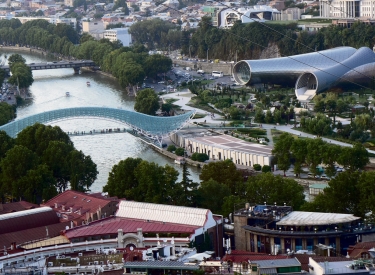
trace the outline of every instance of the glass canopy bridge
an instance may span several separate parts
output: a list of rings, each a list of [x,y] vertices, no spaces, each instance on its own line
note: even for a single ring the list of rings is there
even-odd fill
[[[43,123],[81,117],[87,117],[107,119],[123,123],[129,126],[137,134],[146,138],[161,147],[162,145],[163,138],[180,130],[194,115],[196,111],[190,111],[178,116],[164,117],[151,116],[127,110],[103,107],[79,107],[75,108],[59,109],[37,114],[17,120],[11,122],[0,127],[0,129],[6,132],[10,136],[14,138],[21,131],[28,126],[34,125],[36,122]]]

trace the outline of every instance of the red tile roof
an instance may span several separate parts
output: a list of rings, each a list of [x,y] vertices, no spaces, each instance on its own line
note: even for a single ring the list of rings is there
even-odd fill
[[[231,254],[226,254],[222,259],[222,261],[231,261],[235,263],[248,262],[249,260],[252,261],[267,260],[284,259],[291,258],[285,255],[271,255],[264,253],[258,253],[246,251],[231,250]]]
[[[11,232],[16,232],[22,230],[29,229],[37,227],[50,225],[52,224],[59,223],[59,219],[56,213],[52,210],[46,207],[40,207],[40,208],[28,210],[20,211],[13,213],[4,214],[0,216],[0,234],[3,234]]]
[[[70,239],[74,238],[92,236],[113,234],[117,234],[118,229],[122,229],[124,234],[129,233],[136,233],[138,228],[142,228],[143,233],[186,233],[191,234],[200,227],[195,226],[191,226],[159,222],[152,221],[148,222],[143,220],[136,220],[127,218],[115,217],[108,217],[110,218],[103,219],[93,222],[88,225],[79,226],[64,232],[64,235]]]
[[[80,217],[86,217],[86,213],[95,213],[100,208],[102,208],[113,201],[117,201],[117,198],[113,197],[108,198],[103,196],[99,196],[98,193],[88,194],[81,192],[70,190],[68,190],[56,196],[42,205],[52,207],[55,211],[67,216],[69,220],[77,219]],[[70,212],[70,207],[72,208],[72,212]],[[61,208],[64,206],[64,209]]]
[[[41,226],[35,228],[8,233],[4,234],[0,234],[0,246],[1,248],[5,247],[9,248],[12,242],[16,242],[16,245],[19,245],[28,242],[45,239],[47,234],[46,230],[46,226]],[[70,225],[70,222],[66,222],[64,223],[58,223],[47,226],[48,230],[48,235],[50,238],[55,237],[60,235],[61,231],[65,229],[65,227]]]
[[[374,248],[375,248],[375,242],[373,241],[371,242],[362,242],[358,243],[353,246],[349,246],[348,251],[350,258],[357,259],[357,258],[361,258],[361,254],[363,253],[367,253],[368,255],[368,250]]]
[[[39,205],[27,202],[28,201],[18,201],[20,202],[15,202],[3,204],[0,204],[0,215],[3,214],[20,211],[37,208],[39,207]]]

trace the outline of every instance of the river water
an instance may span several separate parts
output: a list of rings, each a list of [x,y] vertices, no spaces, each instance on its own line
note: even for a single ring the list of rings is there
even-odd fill
[[[74,75],[73,69],[56,69],[52,70],[33,71],[34,82],[30,89],[31,95],[33,99],[28,103],[18,108],[17,113],[17,119],[46,111],[74,107],[103,107],[120,108],[128,110],[133,110],[134,102],[134,98],[128,96],[126,92],[118,85],[116,80],[96,73],[84,72],[79,75]],[[145,143],[133,136],[127,133],[118,133],[89,136],[70,136],[76,149],[82,150],[85,155],[90,155],[92,159],[96,164],[99,172],[98,177],[91,187],[91,192],[101,192],[108,179],[108,175],[114,165],[120,161],[129,157],[139,157],[148,161],[155,162],[160,165],[170,164],[176,168],[180,173],[181,179],[181,167],[174,164],[173,160],[161,155],[153,150]],[[102,129],[119,127],[124,129],[124,124],[97,118],[93,119],[86,119],[75,119],[56,122],[49,124],[60,126],[63,130],[68,132],[79,131],[89,131],[93,129]],[[23,56],[28,63],[34,63],[54,60],[39,54],[33,53],[16,52]],[[199,169],[190,166],[191,177],[194,181],[199,182]],[[3,58],[15,53],[5,49],[0,49]],[[90,80],[91,86],[87,87],[86,82]],[[70,97],[66,97],[66,92],[70,92]]]

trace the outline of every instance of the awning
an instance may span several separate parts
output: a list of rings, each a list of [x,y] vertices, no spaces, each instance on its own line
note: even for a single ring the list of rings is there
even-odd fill
[[[189,261],[204,261],[202,260],[207,259],[211,258],[211,255],[210,255],[206,253],[198,253],[192,256],[188,257]]]

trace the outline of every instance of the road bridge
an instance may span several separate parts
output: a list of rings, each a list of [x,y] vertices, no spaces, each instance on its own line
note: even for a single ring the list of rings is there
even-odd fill
[[[31,68],[31,70],[47,70],[54,69],[69,68],[73,68],[75,73],[78,74],[81,68],[84,67],[88,67],[92,68],[97,66],[96,65],[92,60],[81,60],[69,61],[63,60],[65,61],[42,62],[44,63],[34,63],[26,64],[27,66]],[[10,73],[10,69],[9,65],[3,65],[5,66],[0,66],[1,69],[5,70],[8,74]]]
[[[90,117],[100,119],[105,119],[120,122],[130,127],[132,132],[140,137],[148,139],[157,145],[162,146],[163,138],[180,130],[194,115],[196,111],[190,111],[177,116],[164,117],[152,116],[132,111],[120,109],[103,107],[78,107],[76,108],[71,108],[54,110],[37,114],[13,121],[0,127],[0,129],[6,132],[9,136],[14,137],[25,128],[36,123],[48,123],[54,121],[58,121],[81,117]]]

